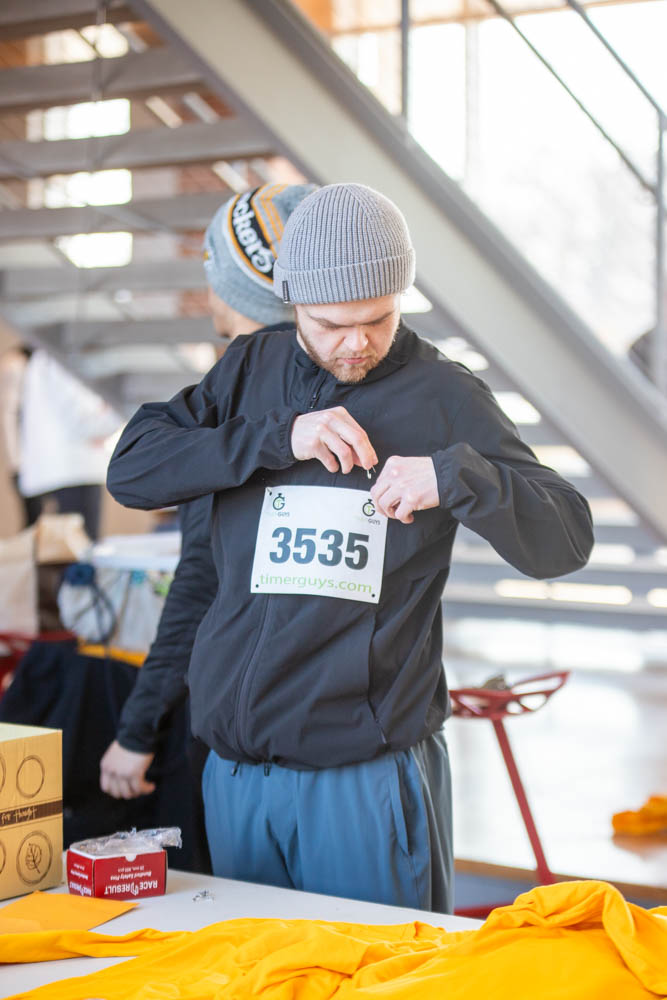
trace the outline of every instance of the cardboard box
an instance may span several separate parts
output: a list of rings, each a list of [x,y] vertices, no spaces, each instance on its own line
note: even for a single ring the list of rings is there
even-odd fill
[[[60,730],[0,723],[0,899],[49,888],[60,884],[62,877],[63,826],[62,819],[62,734]]]
[[[67,852],[67,881],[70,894],[125,900],[164,894],[166,890],[167,852],[163,849],[137,854],[115,854],[111,856],[100,856],[89,853],[76,845],[72,845]]]

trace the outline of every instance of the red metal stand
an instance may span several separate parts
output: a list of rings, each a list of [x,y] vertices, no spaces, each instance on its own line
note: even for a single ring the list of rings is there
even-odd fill
[[[548,866],[526,794],[503,722],[504,717],[521,715],[535,711],[544,706],[549,698],[563,686],[569,675],[569,671],[559,671],[527,678],[509,687],[502,677],[493,677],[481,687],[450,690],[453,706],[453,714],[458,717],[486,719],[492,722],[536,861],[538,879],[541,884],[551,884],[557,881]],[[458,915],[485,916],[489,911],[490,907],[472,907],[457,910]]]

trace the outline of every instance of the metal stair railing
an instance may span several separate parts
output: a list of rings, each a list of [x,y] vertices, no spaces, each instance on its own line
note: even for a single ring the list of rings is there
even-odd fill
[[[664,144],[667,127],[667,114],[595,24],[577,0],[565,0],[566,4],[579,16],[654,110],[657,117],[657,141],[655,181],[649,179],[633,159],[613,137],[553,66],[520,28],[512,14],[497,0],[486,0],[490,7],[506,21],[615,151],[640,184],[655,199],[654,302],[654,324],[650,349],[650,370],[652,381],[667,396],[667,330],[665,314],[665,243]],[[409,67],[410,0],[401,0],[401,16],[400,29],[401,114],[406,124],[408,119],[409,95],[408,91]]]
[[[567,4],[583,21],[653,108],[657,116],[656,177],[653,193],[656,201],[655,236],[655,321],[651,354],[651,369],[654,383],[663,393],[667,394],[667,328],[665,320],[665,208],[664,185],[664,142],[667,129],[667,115],[661,106],[644,86],[620,55],[594,23],[581,5],[575,0],[566,0]]]

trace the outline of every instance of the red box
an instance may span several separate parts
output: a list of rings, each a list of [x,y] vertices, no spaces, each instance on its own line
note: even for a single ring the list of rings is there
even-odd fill
[[[166,890],[167,853],[164,849],[136,854],[105,856],[99,857],[70,847],[67,853],[67,876],[69,892],[78,895],[120,900],[133,899],[164,894]]]

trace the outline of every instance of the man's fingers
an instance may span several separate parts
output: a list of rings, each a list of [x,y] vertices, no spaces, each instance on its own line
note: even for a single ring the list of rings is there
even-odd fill
[[[371,490],[371,495],[378,508],[386,516],[393,516],[392,508],[400,501],[400,491],[397,486],[396,482],[383,471]]]
[[[131,751],[122,747],[117,741],[113,741],[107,749],[100,762],[100,785],[103,791],[116,799],[130,799],[145,794],[150,794],[156,787],[154,783],[146,781],[145,775],[155,755],[151,752],[145,753]]]
[[[413,513],[417,508],[417,504],[415,499],[411,494],[407,494],[398,488],[388,488],[383,493],[379,501],[376,501],[378,507],[382,513],[389,518],[396,519],[406,524],[414,523]]]
[[[364,468],[370,468],[378,463],[378,458],[365,431],[347,412],[343,411],[345,417],[337,415],[330,420],[329,428],[337,433],[350,447],[353,453],[353,463]]]
[[[119,799],[129,800],[154,791],[156,787],[154,783],[146,782],[143,778],[130,777],[126,775],[114,774],[112,775],[106,775],[104,779],[101,783],[103,790],[112,797]]]
[[[398,470],[396,466],[387,463],[381,471],[371,491],[373,497],[376,501],[381,500],[382,496],[389,490],[396,492],[399,487],[397,480],[398,476]]]
[[[121,797],[126,800],[131,799],[135,797],[130,781],[124,778],[120,778],[118,781],[118,786]]]
[[[374,488],[371,494],[379,511],[386,516],[391,518],[395,517],[395,508],[400,502],[400,495],[396,489],[392,486],[386,486],[380,489]]]
[[[438,484],[432,459],[427,456],[415,456],[407,457],[391,456],[387,461],[371,491],[371,495],[377,507],[385,516],[397,519],[406,524],[414,523],[414,512],[437,507],[439,503]]]
[[[324,427],[321,432],[320,438],[323,443],[338,459],[341,471],[345,474],[349,473],[355,464],[355,455],[351,447],[334,431],[328,427]]]
[[[414,522],[413,512],[418,508],[418,501],[415,495],[400,482],[392,481],[390,477],[385,476],[383,481],[379,480],[371,491],[371,495],[379,511],[389,518],[397,519],[407,524]]]
[[[404,497],[399,504],[394,509],[394,517],[406,525],[414,522],[413,512],[414,508],[411,501]]]
[[[378,464],[378,459],[365,431],[343,407],[336,407],[332,409],[299,415],[294,421],[290,443],[295,458],[300,461],[316,458],[321,461],[329,471],[336,472],[339,467],[337,461],[334,468],[321,450],[323,446],[339,458],[341,469],[347,474],[354,464],[366,469]]]
[[[108,781],[107,794],[117,799],[124,798],[122,785],[117,776],[114,775],[110,777]]]
[[[324,442],[320,442],[315,446],[313,457],[319,460],[329,472],[334,473],[339,472],[339,466],[335,457]]]
[[[155,789],[155,784],[147,782],[142,779],[137,780],[131,779],[128,783],[131,798],[152,793]]]

